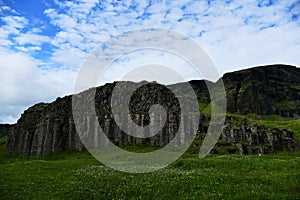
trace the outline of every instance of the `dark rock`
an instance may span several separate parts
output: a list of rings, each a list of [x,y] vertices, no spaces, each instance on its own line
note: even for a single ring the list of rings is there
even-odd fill
[[[9,134],[9,133],[12,129],[14,125],[10,124],[0,124],[0,138],[1,138]]]
[[[269,65],[271,66],[258,67],[247,69],[232,73],[228,73],[223,76],[223,81],[226,88],[227,98],[227,109],[229,112],[241,114],[253,113],[262,114],[276,114],[287,117],[300,116],[300,101],[296,101],[300,99],[300,72],[299,68],[286,65]]]
[[[237,119],[233,123],[231,118],[229,123],[229,121],[226,122],[226,126],[224,126],[221,136],[221,140],[222,140],[228,145],[235,145],[238,149],[241,154],[261,154],[268,153],[271,151],[284,151],[282,150],[292,151],[299,148],[297,141],[294,140],[294,136],[293,132],[285,129],[273,128],[267,128],[264,126],[259,126],[255,123],[250,123],[243,119],[242,118],[242,122]],[[250,129],[250,132],[246,131]]]
[[[179,118],[183,114],[184,122],[181,127],[188,127],[192,120],[188,113],[181,112],[179,103],[172,92],[164,86],[153,83],[149,83],[135,91],[130,101],[130,114],[125,116],[119,115],[125,125],[131,119],[136,123],[143,126],[149,124],[149,108],[154,104],[161,104],[167,110],[167,121],[162,130],[156,135],[145,139],[135,138],[123,132],[116,124],[110,109],[111,95],[116,83],[111,83],[96,88],[95,101],[97,120],[88,113],[93,110],[92,106],[88,111],[82,111],[84,118],[79,124],[79,128],[86,131],[84,136],[93,135],[88,147],[107,146],[107,141],[100,137],[95,127],[95,122],[99,124],[109,139],[116,145],[151,145],[162,147],[170,142],[179,128]],[[275,114],[288,117],[300,116],[300,69],[292,66],[274,65],[254,68],[226,74],[223,78],[226,90],[228,111],[232,113],[246,114],[250,113],[265,114]],[[85,149],[77,133],[72,112],[72,96],[66,96],[48,104],[42,103],[32,106],[24,112],[14,127],[4,132],[9,134],[6,149],[7,154],[16,153],[26,155],[45,155],[70,149]],[[269,129],[243,119],[239,123],[231,122],[235,120],[232,116],[225,125],[220,138],[231,149],[227,151],[231,153],[237,151],[243,154],[261,154],[272,151],[292,150],[299,146],[293,138],[293,132],[287,130]],[[202,107],[210,107],[210,97],[205,81],[201,80],[189,81],[194,91],[186,91],[188,93],[195,92]],[[188,131],[197,133],[197,139],[204,139],[208,126],[204,124],[210,118],[201,114],[198,129]],[[88,90],[76,95],[83,103],[88,99],[94,98]],[[171,86],[174,90],[184,87],[182,82]],[[129,83],[129,85],[122,84],[123,90],[127,90],[136,83]],[[186,139],[180,129],[182,135],[176,143],[181,143]],[[116,103],[124,102],[124,96],[120,95]],[[80,104],[73,106],[81,112]],[[217,103],[219,97],[215,97]]]

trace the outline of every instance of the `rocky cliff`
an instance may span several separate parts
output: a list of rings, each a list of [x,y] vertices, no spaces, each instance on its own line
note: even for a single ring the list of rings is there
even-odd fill
[[[291,66],[275,65],[254,68],[226,74],[223,76],[228,102],[228,111],[232,113],[245,114],[249,113],[268,114],[275,114],[292,117],[300,117],[300,69]],[[131,98],[130,114],[120,116],[125,124],[131,119],[141,126],[149,125],[149,107],[154,104],[160,104],[166,109],[167,117],[166,123],[162,125],[162,129],[157,135],[144,139],[140,139],[126,134],[117,126],[111,113],[110,103],[112,91],[116,83],[112,83],[96,88],[95,103],[97,119],[86,113],[83,121],[80,122],[80,127],[84,129],[89,133],[94,134],[92,144],[96,146],[103,145],[103,139],[97,133],[95,123],[99,123],[109,139],[117,145],[147,145],[164,146],[172,140],[179,127],[179,117],[182,114],[177,100],[172,93],[164,86],[154,83],[149,83],[137,90]],[[26,155],[47,155],[69,149],[76,149],[80,150],[84,148],[77,134],[72,113],[72,96],[67,96],[50,103],[41,103],[33,106],[24,112],[10,133],[7,143],[6,152],[10,154],[15,153]],[[227,120],[220,139],[219,146],[231,146],[227,152],[256,153],[265,153],[275,150],[292,150],[297,148],[297,143],[293,138],[293,132],[286,130],[265,128],[243,121],[244,125]],[[190,82],[198,98],[199,103],[204,107],[209,106],[210,100],[209,93],[204,81],[199,80]],[[209,116],[201,115],[198,130],[191,130],[196,133],[199,140],[203,139],[206,133]],[[183,126],[188,126],[190,119],[188,115],[182,115],[185,119]],[[87,91],[77,94],[83,98],[90,98]],[[180,83],[170,86],[175,89],[184,86]],[[213,152],[221,152],[217,145]],[[120,103],[124,97],[119,96]],[[131,83],[133,87],[135,83]]]
[[[0,138],[5,136],[9,134],[9,133],[12,129],[14,125],[8,124],[0,124]]]
[[[300,113],[300,69],[292,66],[282,65],[272,65],[270,66],[258,67],[225,74],[222,79],[226,88],[227,98],[227,111],[234,113],[245,114],[249,113],[266,114],[276,114],[287,117],[299,117]]]
[[[238,152],[242,154],[265,154],[274,151],[284,151],[282,150],[292,151],[299,148],[299,143],[294,140],[294,135],[292,131],[286,129],[272,128],[268,128],[264,126],[260,126],[255,122],[249,122],[247,119],[243,118],[228,117],[224,126],[224,128],[221,134],[220,139],[216,146],[214,150],[215,154],[219,151],[225,150],[228,152],[221,152],[224,153],[236,153]]]

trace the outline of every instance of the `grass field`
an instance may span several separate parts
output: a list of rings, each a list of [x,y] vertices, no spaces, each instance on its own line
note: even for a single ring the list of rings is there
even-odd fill
[[[19,156],[4,156],[4,139],[1,139],[0,170],[0,199],[300,199],[300,152],[286,153],[263,156],[221,155],[209,156],[201,160],[196,155],[186,154],[166,168],[155,172],[144,174],[132,174],[115,171],[101,164],[86,152],[66,152],[43,158],[31,158]]]

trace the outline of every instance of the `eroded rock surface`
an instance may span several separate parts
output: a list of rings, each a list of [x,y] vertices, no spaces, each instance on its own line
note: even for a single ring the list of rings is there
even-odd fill
[[[81,121],[77,123],[88,135],[93,134],[90,145],[94,147],[106,145],[104,139],[100,137],[96,128],[96,122],[100,125],[109,139],[116,145],[148,145],[163,146],[167,144],[174,138],[174,134],[178,131],[184,134],[179,128],[179,118],[184,117],[182,127],[189,127],[192,119],[188,113],[182,113],[177,100],[165,87],[154,83],[149,83],[134,93],[130,103],[131,114],[127,115],[121,115],[117,116],[122,119],[124,124],[131,120],[140,125],[149,125],[149,108],[154,104],[161,104],[167,110],[167,123],[163,125],[163,129],[155,136],[144,139],[135,138],[126,134],[117,126],[111,113],[110,103],[112,91],[116,83],[112,83],[96,88],[95,103],[97,118],[86,111],[82,111],[84,116]],[[228,111],[232,113],[243,114],[251,113],[264,114],[275,114],[287,117],[300,117],[300,69],[290,66],[275,65],[271,66],[259,67],[226,74],[223,78],[226,90]],[[14,127],[10,131],[6,149],[7,154],[39,155],[43,156],[69,149],[82,150],[84,147],[77,133],[72,113],[72,96],[67,96],[50,103],[42,103],[34,105],[25,111]],[[298,143],[294,140],[292,131],[264,127],[245,121],[238,123],[226,121],[218,146],[231,146],[227,152],[248,154],[267,153],[271,151],[294,150]],[[186,94],[195,92],[202,107],[209,106],[210,101],[209,92],[203,80],[189,82],[195,91],[186,90]],[[200,114],[199,127],[189,131],[198,134],[197,139],[203,139],[206,133],[208,117]],[[77,95],[85,102],[86,98],[95,98],[86,91]],[[171,86],[175,90],[181,88],[183,84],[179,83]],[[120,96],[116,99],[121,103],[124,97]],[[74,107],[80,112],[80,105]],[[183,142],[184,136],[178,142]],[[220,152],[217,147],[214,152]],[[123,88],[129,89],[130,85]]]

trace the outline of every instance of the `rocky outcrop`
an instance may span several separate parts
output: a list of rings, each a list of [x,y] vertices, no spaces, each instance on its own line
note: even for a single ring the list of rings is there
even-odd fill
[[[94,135],[92,146],[96,147],[105,145],[102,138],[100,138],[95,123],[99,123],[102,128],[109,139],[117,145],[149,145],[164,146],[173,138],[175,131],[177,132],[179,125],[178,116],[180,112],[180,108],[176,99],[173,94],[164,87],[157,84],[148,84],[148,86],[141,89],[135,94],[131,108],[132,111],[130,115],[118,115],[119,118],[123,119],[125,125],[129,120],[133,120],[138,124],[143,126],[149,124],[149,116],[148,112],[151,105],[155,103],[159,104],[165,107],[167,111],[167,123],[163,126],[162,124],[163,129],[155,136],[145,139],[139,139],[128,135],[117,126],[111,113],[110,103],[112,91],[116,83],[98,87],[95,95],[97,119],[89,114],[89,111],[82,110],[83,120],[79,122],[79,126],[88,133]],[[26,155],[39,155],[43,156],[69,149],[75,149],[80,150],[84,148],[77,133],[72,113],[72,102],[71,95],[63,98],[59,98],[52,103],[48,104],[41,103],[30,108],[24,112],[14,128],[10,133],[6,148],[6,152],[10,154],[16,153]],[[81,93],[77,96],[82,96],[82,100],[94,97],[89,97],[89,91]],[[139,100],[141,98],[146,99],[142,104]],[[117,100],[122,101],[122,95]],[[80,105],[74,108],[81,109]],[[147,94],[143,98],[143,94]]]
[[[221,143],[225,145],[235,146],[238,152],[242,154],[265,154],[274,151],[292,151],[300,147],[294,139],[293,131],[288,130],[284,129],[274,128],[268,128],[264,126],[258,126],[256,122],[250,122],[244,118],[240,119],[235,119],[234,117],[230,117],[225,124],[221,136]],[[233,148],[231,146],[231,152],[229,150],[228,153],[232,153]]]
[[[43,103],[35,105],[24,112],[11,132],[10,132],[6,148],[6,152],[10,154],[14,154],[16,153],[26,155],[48,155],[55,152],[59,152],[68,149],[82,149],[82,145],[79,137],[75,129],[72,117],[71,102],[71,95],[63,98],[59,98],[52,103],[48,104]]]
[[[300,149],[300,143],[294,139],[294,135],[293,131],[285,129],[265,127],[252,120],[250,121],[245,118],[229,116],[228,118],[227,116],[218,141],[215,146],[210,153],[213,154],[242,154],[246,155],[251,154],[267,154],[271,152],[286,151],[292,151]],[[208,125],[202,125],[198,132],[189,152],[198,154],[203,140],[206,136]]]
[[[257,67],[226,74],[224,75],[222,79],[226,88],[227,100],[227,111],[240,114],[254,113],[261,114],[275,114],[287,117],[300,117],[300,69],[292,66],[282,65],[270,65],[272,66]]]
[[[157,135],[144,139],[136,138],[125,133],[117,126],[111,113],[111,95],[116,83],[112,83],[96,88],[95,96],[95,105],[97,118],[82,110],[84,116],[79,123],[79,128],[85,130],[87,134],[93,134],[91,146],[95,147],[105,145],[105,140],[99,136],[95,123],[99,123],[102,129],[110,140],[117,145],[153,145],[161,147],[169,143],[173,138],[179,127],[179,117],[185,117],[183,126],[188,127],[191,120],[195,120],[186,113],[181,113],[179,104],[173,93],[164,86],[154,83],[148,83],[140,88],[133,94],[130,104],[130,114],[119,116],[125,125],[130,119],[142,126],[149,125],[149,108],[155,104],[161,105],[165,108],[167,115],[166,123],[162,125],[162,129]],[[278,114],[284,116],[292,116],[296,117],[300,115],[300,87],[300,70],[290,66],[269,66],[255,68],[227,74],[223,76],[228,102],[228,112],[244,114],[250,113],[267,114]],[[7,154],[39,155],[43,156],[69,149],[82,150],[84,147],[76,131],[72,110],[72,96],[66,96],[48,104],[42,103],[33,106],[24,112],[9,134],[6,149]],[[251,154],[259,152],[264,153],[271,151],[292,150],[296,148],[292,132],[287,130],[273,129],[258,126],[245,121],[241,124],[227,120],[219,142],[213,151],[222,153],[221,149],[231,152],[240,152],[244,154]],[[209,92],[204,81],[199,80],[190,82],[200,104],[204,107],[210,104]],[[203,126],[210,119],[201,114],[198,129],[190,131],[199,134],[198,139],[203,139],[207,131],[207,126]],[[89,90],[76,95],[83,99],[94,97],[89,94]],[[184,87],[182,82],[171,86],[175,90]],[[117,103],[124,101],[124,96],[120,95]],[[182,135],[179,143],[185,139]],[[130,90],[128,85],[123,90]],[[81,110],[80,105],[74,108]],[[186,94],[194,92],[187,90]],[[131,83],[133,88],[135,83]]]
[[[12,129],[14,125],[10,124],[0,124],[0,138],[1,138],[9,134],[9,133]]]

